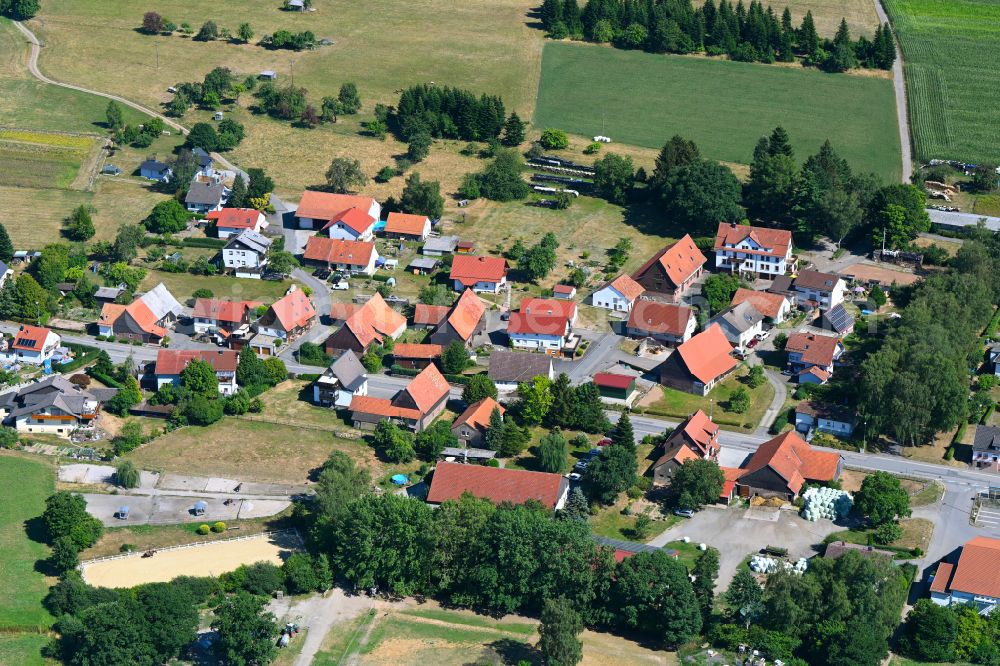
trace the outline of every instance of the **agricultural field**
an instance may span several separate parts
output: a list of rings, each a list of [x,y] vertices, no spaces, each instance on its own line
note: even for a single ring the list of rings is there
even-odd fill
[[[842,0],[838,2],[827,0],[774,0],[763,4],[769,4],[780,17],[785,7],[789,8],[796,28],[808,10],[812,12],[818,33],[824,37],[832,37],[836,32],[842,18],[846,20],[852,36],[856,38],[861,35],[872,37],[879,22],[874,3],[867,0]]]
[[[728,162],[749,163],[757,140],[780,124],[788,131],[799,160],[817,151],[826,138],[858,171],[873,171],[887,180],[899,180],[900,156],[892,82],[886,78],[828,74],[808,69],[726,61],[697,57],[663,55],[578,44],[548,43],[545,48],[534,123],[536,127],[554,126],[585,136],[604,134],[619,142],[659,149],[674,133],[696,141],[705,156]]]
[[[83,190],[87,188],[90,174],[100,154],[100,137],[95,137],[22,130],[0,129],[0,185],[39,188],[50,188]],[[88,168],[80,172],[85,163]]]
[[[40,653],[41,649],[50,641],[49,637],[44,634],[15,633],[11,634],[0,634],[0,664],[8,664],[20,666],[38,666],[55,665],[57,662],[43,658]]]
[[[1000,124],[1000,4],[990,0],[955,0],[948,2],[933,0],[886,0],[885,4],[903,51],[911,127],[916,160],[924,161],[934,158],[961,160],[971,162],[1000,162],[1000,146],[997,129]]]

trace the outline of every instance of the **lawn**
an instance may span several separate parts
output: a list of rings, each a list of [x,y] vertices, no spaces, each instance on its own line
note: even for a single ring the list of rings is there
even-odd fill
[[[909,518],[898,521],[903,530],[903,537],[889,545],[896,548],[909,549],[919,548],[926,553],[935,526],[931,521],[921,518]],[[869,528],[845,530],[833,533],[826,537],[825,542],[837,541],[841,540],[857,544],[868,545],[868,538],[873,530]]]
[[[652,520],[649,531],[643,539],[637,539],[633,531],[638,513],[626,516],[622,513],[623,503],[619,503],[611,507],[602,508],[601,512],[590,519],[591,531],[596,535],[614,539],[646,542],[657,536],[677,522],[678,518],[671,515],[667,520]]]
[[[277,300],[283,296],[291,283],[290,281],[273,281],[239,278],[221,275],[211,276],[199,276],[188,273],[169,273],[158,270],[149,270],[140,288],[147,290],[162,282],[173,295],[182,302],[191,298],[195,290],[202,289],[210,289],[216,298],[235,300],[254,300],[269,304]],[[182,248],[180,253],[194,256],[196,250],[186,250]]]
[[[926,161],[933,158],[1000,163],[1000,144],[996,128],[1000,125],[1000,4],[992,0],[887,0],[884,4],[893,24],[903,52],[915,160]]]
[[[54,472],[52,466],[36,459],[12,455],[3,455],[0,459],[0,548],[4,563],[0,568],[0,589],[4,589],[4,601],[0,606],[0,630],[33,630],[48,627],[53,619],[40,604],[47,591],[48,584],[44,576],[35,570],[36,561],[48,557],[48,547],[29,538],[26,532],[26,522],[39,517],[45,509],[44,499],[54,492]],[[0,645],[0,657],[5,648]],[[15,663],[1,659],[0,663]]]
[[[706,396],[699,396],[680,391],[664,386],[657,386],[641,402],[635,411],[646,414],[679,418],[685,418],[699,409],[711,415],[713,421],[721,426],[729,426],[744,430],[753,430],[760,421],[774,396],[774,388],[767,382],[754,389],[749,388],[741,379],[748,371],[746,366],[741,366],[736,373],[718,385]],[[729,410],[728,402],[732,393],[741,386],[749,391],[751,398],[751,408],[743,415]]]
[[[826,138],[857,171],[874,171],[886,179],[897,180],[901,169],[892,82],[884,78],[828,74],[803,68],[722,61],[707,58],[663,55],[578,44],[548,43],[545,47],[534,125],[554,126],[585,136],[604,134],[619,142],[657,148],[676,133],[696,141],[704,156],[728,162],[749,163],[757,140],[779,124],[787,130],[799,160],[817,151]]]
[[[23,666],[44,666],[48,664],[56,664],[57,662],[43,658],[40,653],[41,648],[49,642],[50,638],[44,634],[17,633],[13,634],[0,634],[0,664]]]

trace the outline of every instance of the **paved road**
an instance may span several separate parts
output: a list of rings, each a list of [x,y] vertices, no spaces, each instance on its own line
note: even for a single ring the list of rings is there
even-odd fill
[[[780,413],[784,405],[787,398],[787,384],[783,376],[779,373],[769,368],[765,368],[765,377],[775,391],[775,394],[771,402],[755,432],[755,434],[762,436],[766,436],[770,427]]]
[[[986,227],[992,231],[1000,231],[1000,217],[995,217],[958,212],[951,212],[928,209],[927,211],[933,223],[940,225],[963,228],[976,226],[980,220],[985,220]]]
[[[903,54],[894,35],[894,41],[896,57],[892,70],[897,112],[897,120],[901,149],[902,166],[901,181],[908,184],[912,176],[912,162],[911,143],[905,80],[903,70]],[[875,0],[875,8],[881,23],[886,24],[890,22],[880,0]]]

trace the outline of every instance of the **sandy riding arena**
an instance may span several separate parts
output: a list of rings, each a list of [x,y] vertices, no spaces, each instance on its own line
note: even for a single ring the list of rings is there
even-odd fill
[[[244,564],[266,561],[279,565],[294,551],[301,548],[301,540],[295,531],[256,535],[252,537],[159,550],[151,557],[143,558],[141,551],[122,557],[84,562],[81,566],[83,578],[93,586],[117,588],[125,588],[152,582],[167,582],[178,576],[216,576],[233,570]]]

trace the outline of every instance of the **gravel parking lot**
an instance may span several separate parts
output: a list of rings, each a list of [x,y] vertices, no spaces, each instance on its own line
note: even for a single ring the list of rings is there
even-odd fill
[[[180,497],[161,495],[147,496],[125,495],[85,494],[88,512],[102,521],[106,526],[113,527],[148,524],[204,523],[271,516],[290,506],[290,501],[250,499],[237,499],[227,506],[221,498]],[[205,515],[197,516],[192,512],[196,501],[206,502]],[[122,506],[129,506],[129,518],[124,520],[114,516]]]

